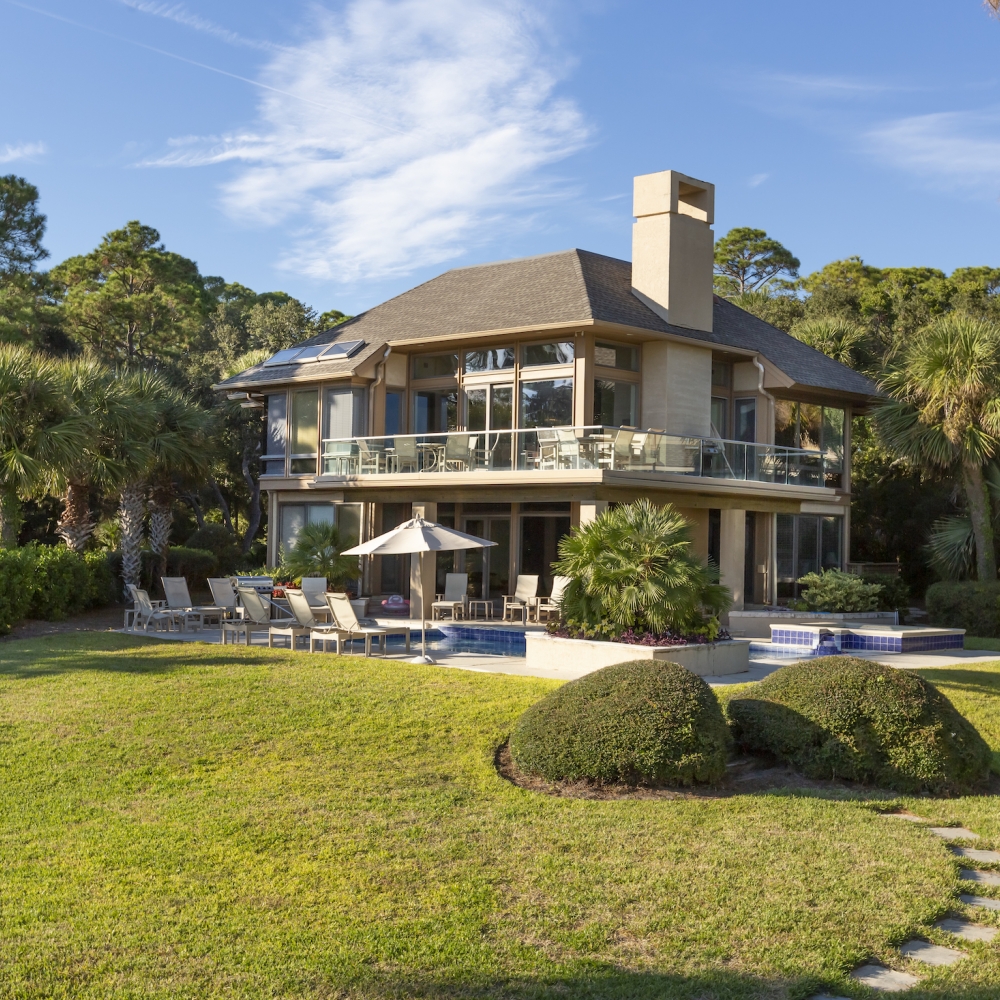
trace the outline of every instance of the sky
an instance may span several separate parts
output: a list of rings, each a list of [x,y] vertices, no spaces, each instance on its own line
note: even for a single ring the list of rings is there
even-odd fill
[[[201,271],[263,291],[284,289],[317,309],[357,313],[453,267],[578,247],[628,260],[631,240],[631,178],[671,168],[716,184],[716,235],[740,225],[764,229],[800,257],[804,274],[852,253],[879,266],[1000,266],[1000,25],[974,0],[841,0],[837,3],[644,0],[360,0],[314,2],[245,0],[0,0],[0,87],[0,172],[25,176],[40,189],[51,264],[94,248],[105,233],[135,218],[158,229],[167,248],[197,261]]]

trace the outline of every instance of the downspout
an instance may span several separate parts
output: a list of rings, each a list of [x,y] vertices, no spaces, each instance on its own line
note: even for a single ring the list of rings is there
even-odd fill
[[[776,515],[772,515],[769,542],[769,555],[766,573],[765,592],[768,598],[768,605],[777,606],[776,539]],[[759,355],[754,354],[753,363],[758,370],[758,393],[768,399],[771,408],[770,417],[772,429],[776,418],[776,402],[773,396],[764,387],[765,370],[759,359]]]

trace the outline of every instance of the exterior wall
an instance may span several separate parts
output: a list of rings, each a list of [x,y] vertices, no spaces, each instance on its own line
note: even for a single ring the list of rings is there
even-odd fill
[[[721,583],[729,588],[733,595],[733,609],[742,609],[744,602],[745,546],[746,541],[745,510],[721,510],[720,575]]]
[[[709,512],[707,508],[692,508],[678,507],[678,512],[687,519],[691,526],[692,540],[692,551],[703,561],[708,561]]]
[[[676,435],[706,436],[710,433],[711,379],[712,351],[707,349],[669,342],[646,342],[643,347],[640,393],[640,424],[644,427],[661,429]]]

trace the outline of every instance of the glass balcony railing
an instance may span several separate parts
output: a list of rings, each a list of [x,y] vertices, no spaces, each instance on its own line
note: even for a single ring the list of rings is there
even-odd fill
[[[321,475],[331,477],[458,472],[607,470],[668,473],[678,475],[818,487],[839,487],[843,460],[835,454],[764,444],[670,435],[659,431],[599,426],[584,426],[505,431],[472,431],[323,440],[321,455]]]

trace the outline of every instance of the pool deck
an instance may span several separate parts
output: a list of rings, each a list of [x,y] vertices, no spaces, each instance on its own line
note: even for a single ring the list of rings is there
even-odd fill
[[[484,655],[480,653],[458,652],[429,649],[438,666],[474,671],[538,677],[562,680],[573,680],[590,672],[585,669],[563,668],[539,668],[528,670],[524,657]],[[1000,660],[1000,652],[969,649],[897,654],[855,651],[844,654],[871,660],[901,669],[959,666],[963,664]],[[723,676],[703,678],[712,686],[723,686],[759,680],[796,659],[759,657],[750,659],[749,671]],[[221,630],[212,628],[186,632],[144,631],[119,630],[121,634],[184,642],[221,643]],[[398,618],[376,619],[386,626],[409,624],[413,630],[410,656],[417,656],[420,651],[420,623]],[[525,625],[508,625],[498,622],[462,622],[457,624],[525,630]],[[267,647],[267,631],[254,632],[252,646]],[[393,650],[387,659],[406,659],[405,652]],[[528,631],[544,631],[544,626],[530,625]],[[308,653],[301,641],[297,652]],[[434,622],[435,627],[448,622]],[[333,655],[331,644],[328,655]]]

